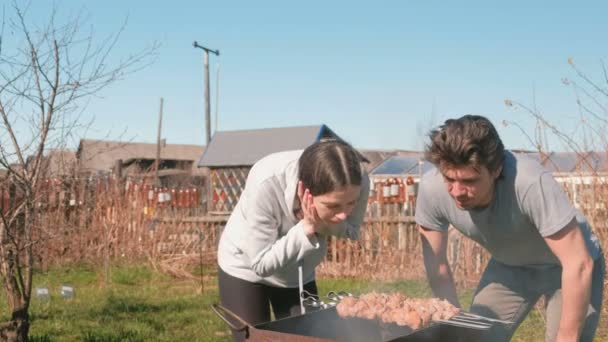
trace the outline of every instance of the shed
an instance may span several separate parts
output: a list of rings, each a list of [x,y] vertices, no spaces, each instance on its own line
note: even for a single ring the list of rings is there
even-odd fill
[[[149,171],[155,163],[157,151],[157,144],[83,139],[79,145],[76,154],[79,170],[84,173],[109,173],[113,171],[119,160],[123,173],[134,175],[143,174]],[[162,144],[160,150],[160,177],[181,174],[194,175],[201,171],[196,166],[196,162],[204,150],[204,146],[179,144]]]
[[[63,176],[70,176],[75,174],[76,168],[76,156],[75,152],[69,150],[53,149],[46,154],[43,160],[44,163],[43,166],[46,170],[46,177]]]
[[[209,209],[209,213],[226,213],[232,211],[237,202],[244,187],[248,173],[253,164],[268,154],[284,151],[303,149],[323,138],[331,138],[342,139],[326,125],[309,126],[284,127],[231,131],[219,131],[214,134],[207,148],[199,160],[198,166],[209,169]],[[364,156],[362,160],[367,161]]]

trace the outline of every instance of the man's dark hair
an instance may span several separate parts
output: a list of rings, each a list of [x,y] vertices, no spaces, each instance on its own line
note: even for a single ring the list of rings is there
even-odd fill
[[[355,151],[353,147],[343,141],[331,139],[329,140],[318,142],[305,149],[298,162],[299,170],[299,180],[303,182],[304,187],[309,189],[311,194],[315,196],[327,193],[351,185],[361,185],[362,178],[359,154]]]
[[[494,126],[487,118],[477,115],[466,115],[456,119],[448,119],[437,129],[431,130],[429,134],[430,142],[425,149],[425,159],[436,166],[441,170],[454,167],[471,166],[478,170],[480,166],[485,166],[491,172],[495,171],[502,165],[504,157],[504,146]]]

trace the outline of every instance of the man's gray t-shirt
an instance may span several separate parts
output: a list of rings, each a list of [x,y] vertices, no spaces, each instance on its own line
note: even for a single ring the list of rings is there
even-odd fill
[[[428,229],[447,231],[450,224],[462,233],[485,247],[497,261],[514,266],[526,266],[559,265],[559,261],[542,238],[553,235],[565,227],[575,216],[584,235],[590,255],[595,259],[599,256],[599,243],[596,236],[592,233],[586,218],[572,205],[562,186],[555,181],[550,172],[546,171],[539,162],[526,156],[517,156],[507,150],[501,176],[497,181],[495,197],[489,206],[481,209],[465,210],[458,208],[449,194],[442,175],[437,169],[433,169],[424,174],[420,182],[416,207],[415,219],[418,224]]]

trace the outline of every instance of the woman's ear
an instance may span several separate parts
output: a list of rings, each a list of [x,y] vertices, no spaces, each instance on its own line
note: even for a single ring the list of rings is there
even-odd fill
[[[495,180],[499,178],[502,172],[503,167],[502,163],[495,171],[493,175]]]

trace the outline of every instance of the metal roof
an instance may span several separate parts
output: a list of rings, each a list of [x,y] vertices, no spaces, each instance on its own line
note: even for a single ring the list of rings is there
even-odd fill
[[[542,154],[538,152],[518,151],[513,152],[518,155],[523,155],[537,160],[549,171],[553,173],[597,172],[604,172],[608,171],[608,159],[606,153],[600,152],[589,152],[585,153],[569,152],[553,152],[546,154]],[[422,152],[413,152],[406,155],[398,155],[390,157],[376,167],[371,173],[373,175],[398,175],[423,173],[435,167],[428,162],[424,161]],[[418,167],[418,161],[422,161],[420,169]]]
[[[366,158],[368,162],[362,165],[366,172],[370,173],[379,165],[387,159],[392,156],[396,155],[401,152],[397,150],[359,150],[360,154],[365,158]]]
[[[547,154],[536,152],[524,153],[528,156],[537,160],[549,171],[556,173],[587,172],[604,172],[608,171],[608,160],[605,152],[593,152],[580,153],[576,152],[552,152]]]
[[[421,174],[433,168],[432,164],[423,160],[423,154],[419,152],[410,152],[412,153],[401,155],[396,155],[387,159],[375,168],[371,173],[373,175],[414,174]]]
[[[266,155],[277,152],[283,151],[303,149],[322,138],[341,138],[325,125],[316,125],[314,126],[307,126],[272,128],[232,131],[219,131],[214,134],[207,148],[200,159],[198,165],[200,167],[219,167],[242,166],[250,166]]]

